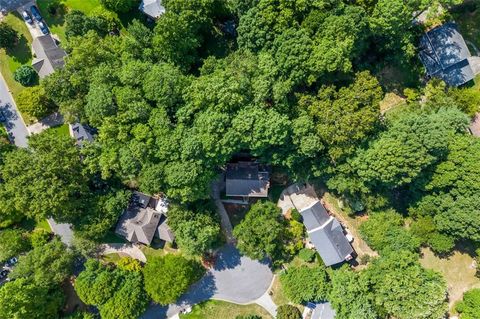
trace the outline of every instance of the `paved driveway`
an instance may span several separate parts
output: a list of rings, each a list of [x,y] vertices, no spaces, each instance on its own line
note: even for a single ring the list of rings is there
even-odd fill
[[[57,223],[51,218],[47,219],[53,233],[59,236],[61,240],[65,245],[70,246],[72,242],[74,235],[70,224],[61,223]]]
[[[4,124],[10,136],[10,139],[14,142],[16,146],[26,148],[28,144],[27,137],[29,134],[24,122],[19,113],[16,107],[16,105],[9,91],[5,81],[2,75],[0,73],[0,105],[4,113],[7,120]]]
[[[194,284],[188,292],[180,298],[176,304],[166,307],[162,307],[158,305],[152,305],[142,317],[144,319],[151,319],[170,318],[179,312],[184,308],[211,299],[215,299],[242,304],[253,303],[259,298],[263,296],[268,289],[273,279],[273,274],[266,262],[260,262],[241,255],[235,247],[231,245],[226,245],[221,250],[218,255],[214,269],[210,270],[198,283]]]

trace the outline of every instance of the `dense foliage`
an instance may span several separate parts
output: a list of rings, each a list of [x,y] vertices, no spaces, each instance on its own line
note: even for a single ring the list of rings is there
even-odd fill
[[[286,305],[282,305],[277,308],[277,314],[276,318],[279,319],[298,319],[302,318],[302,315],[299,309],[293,305],[285,304]]]
[[[25,235],[21,230],[15,229],[8,229],[4,230],[0,230],[0,263],[4,262],[13,257],[18,256],[18,254],[23,252],[29,249],[29,244],[28,240]]]
[[[184,293],[185,293],[190,286],[201,277],[203,273],[201,265],[196,262],[177,255],[168,254],[162,257],[154,257],[149,260],[143,270],[145,281],[145,289],[149,296],[156,302],[162,305],[166,305],[172,303]]]
[[[144,285],[141,273],[133,271],[126,271],[119,268],[111,268],[103,266],[97,261],[93,260],[88,260],[85,265],[85,269],[77,278],[75,282],[75,290],[82,301],[87,304],[96,306],[100,311],[101,317],[107,319],[119,318],[122,319],[129,319],[138,318],[145,310],[148,304],[148,299],[143,287]]]
[[[280,276],[280,279],[284,293],[291,301],[297,304],[302,304],[308,302],[313,302],[325,300],[327,299],[327,295],[330,285],[326,271],[324,267],[317,266],[313,268],[305,266],[298,267],[290,267],[285,273]]]
[[[21,66],[15,70],[14,75],[14,80],[18,82],[24,86],[30,86],[34,84],[38,79],[38,76],[35,70],[32,66],[27,65],[23,65]]]
[[[461,315],[460,317],[463,319],[476,319],[480,318],[480,289],[473,289],[464,293],[463,299],[455,308]]]
[[[0,48],[5,48],[3,49],[11,48],[15,45],[18,39],[18,34],[11,26],[4,22],[0,22]]]
[[[285,223],[278,207],[273,202],[256,202],[250,209],[241,223],[234,228],[234,235],[238,241],[237,246],[242,253],[254,259],[262,259],[266,257],[273,258],[281,256],[284,242],[285,227]]]

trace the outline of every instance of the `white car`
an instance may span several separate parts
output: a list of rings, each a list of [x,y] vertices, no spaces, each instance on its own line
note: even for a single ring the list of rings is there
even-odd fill
[[[33,24],[33,21],[31,17],[28,13],[27,11],[23,11],[22,14],[23,19],[29,24]]]

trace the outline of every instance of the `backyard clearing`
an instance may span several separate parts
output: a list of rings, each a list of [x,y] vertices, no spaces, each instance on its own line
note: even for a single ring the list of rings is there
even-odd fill
[[[447,282],[449,298],[449,307],[451,311],[455,303],[461,300],[464,292],[473,288],[480,288],[480,279],[475,276],[476,270],[473,258],[468,254],[463,252],[455,251],[452,256],[445,258],[440,258],[434,255],[432,251],[428,248],[423,248],[421,252],[422,256],[420,260],[421,264],[426,268],[435,270],[441,273]]]
[[[193,307],[193,311],[188,314],[179,315],[181,319],[216,319],[220,318],[225,319],[234,319],[238,316],[243,315],[252,315],[254,314],[260,316],[264,319],[269,319],[273,317],[265,310],[261,307],[255,304],[245,305],[239,305],[221,301],[211,300],[200,304]]]

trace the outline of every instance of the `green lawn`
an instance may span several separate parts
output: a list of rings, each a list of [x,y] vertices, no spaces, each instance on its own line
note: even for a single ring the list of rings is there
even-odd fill
[[[238,305],[226,302],[213,300],[210,300],[193,307],[192,313],[180,315],[180,319],[235,319],[237,316],[244,315],[254,314],[260,316],[264,319],[269,319],[273,317],[265,310],[261,307],[255,304],[247,305]]]
[[[101,257],[101,259],[103,262],[108,264],[109,263],[116,264],[122,257],[120,254],[116,253],[110,253],[112,254],[108,254]]]
[[[22,85],[15,81],[13,77],[13,72],[22,65],[31,65],[32,57],[31,48],[32,38],[22,18],[15,12],[8,14],[3,21],[9,25],[19,33],[19,40],[16,46],[12,49],[0,49],[0,71],[4,77],[11,92],[14,98],[25,88]]]
[[[47,130],[55,132],[56,135],[59,136],[70,136],[69,129],[69,128],[68,124],[64,124],[62,125],[50,128]]]
[[[58,35],[61,42],[65,42],[65,21],[64,17],[66,13],[70,10],[79,10],[87,14],[100,6],[100,0],[40,0],[37,3],[40,10],[52,33]],[[48,10],[48,8],[51,3],[60,3],[60,4],[55,15],[51,15]]]
[[[46,219],[43,220],[39,222],[36,222],[35,229],[43,229],[49,232],[52,232],[50,226],[47,221]]]

